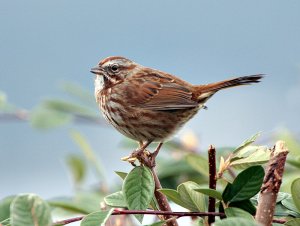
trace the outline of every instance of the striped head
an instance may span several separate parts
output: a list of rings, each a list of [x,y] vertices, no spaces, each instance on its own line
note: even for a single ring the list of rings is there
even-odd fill
[[[130,60],[123,57],[117,56],[112,56],[114,57],[109,57],[104,59],[99,62],[97,66],[91,69],[92,73],[96,74],[95,84],[95,88],[97,88],[97,90],[101,90],[107,88],[108,88],[123,81],[124,79],[135,71],[134,69],[139,65]]]

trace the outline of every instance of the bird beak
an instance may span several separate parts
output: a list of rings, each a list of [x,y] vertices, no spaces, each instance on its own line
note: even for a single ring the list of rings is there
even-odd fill
[[[102,72],[102,68],[101,67],[100,68],[98,64],[96,67],[91,68],[90,72],[96,74],[100,74],[101,76]]]

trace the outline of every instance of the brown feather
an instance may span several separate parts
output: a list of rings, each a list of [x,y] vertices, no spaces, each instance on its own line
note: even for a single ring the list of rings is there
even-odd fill
[[[256,75],[244,76],[226,80],[224,81],[213,83],[212,83],[205,85],[200,85],[196,86],[196,89],[200,95],[207,92],[216,92],[222,89],[229,88],[237,86],[245,85],[249,85],[253,83],[257,83],[261,81],[259,80],[262,79],[264,75],[262,74],[258,74]]]
[[[186,86],[177,83],[176,79],[165,79],[167,77],[159,78],[159,74],[144,74],[144,76],[135,77],[131,77],[126,80],[124,84],[127,88],[125,94],[128,102],[131,106],[145,109],[158,110],[171,110],[191,108],[198,106],[198,102],[193,99],[192,91]],[[153,80],[154,75],[157,81]]]

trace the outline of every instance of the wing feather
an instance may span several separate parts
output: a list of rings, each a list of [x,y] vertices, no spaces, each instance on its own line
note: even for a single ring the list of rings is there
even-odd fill
[[[152,110],[172,110],[192,108],[198,106],[197,101],[193,100],[192,92],[182,84],[176,83],[176,79],[157,79],[157,74],[154,80],[153,78],[151,77],[155,75],[144,76],[135,78],[133,77],[128,79],[124,84],[127,88],[125,94],[127,101],[131,106],[136,107]]]

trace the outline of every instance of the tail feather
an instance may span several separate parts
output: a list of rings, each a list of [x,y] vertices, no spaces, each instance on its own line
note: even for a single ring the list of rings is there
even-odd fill
[[[256,75],[244,76],[226,80],[224,81],[213,83],[211,83],[206,85],[202,85],[198,86],[201,87],[203,93],[204,92],[210,92],[215,91],[215,92],[222,89],[238,86],[243,85],[248,85],[254,83],[259,83],[260,81],[264,76],[263,74],[258,74]]]
[[[264,76],[264,74],[255,74],[257,75],[252,75],[239,77],[222,81],[220,82],[212,83],[205,85],[201,85],[197,86],[197,90],[199,91],[198,95],[198,99],[207,99],[213,95],[213,94],[222,89],[230,88],[232,87],[244,85],[249,85],[255,83],[259,83],[260,81]]]

